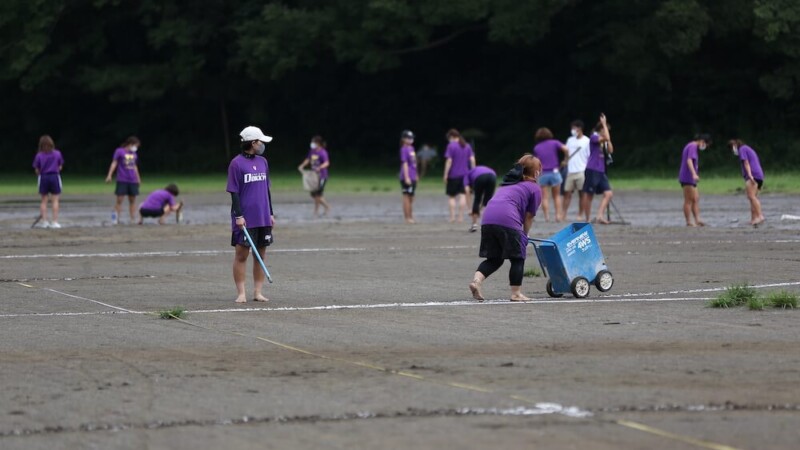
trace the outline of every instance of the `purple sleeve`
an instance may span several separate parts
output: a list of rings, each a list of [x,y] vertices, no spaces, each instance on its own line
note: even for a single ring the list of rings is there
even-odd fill
[[[590,138],[590,144],[599,144],[600,139],[599,135],[593,134],[592,134]]]
[[[472,148],[468,143],[467,146],[469,157],[474,157],[474,152]]]
[[[739,150],[739,157],[740,161],[743,161],[748,160],[749,162],[749,158],[748,151],[749,153],[749,148],[745,146],[742,146]]]
[[[695,145],[693,145],[690,150],[688,157],[690,159],[698,160],[698,147]]]
[[[228,169],[228,178],[226,191],[230,193],[240,193],[238,166],[232,161]]]
[[[537,189],[537,185],[533,185],[531,189],[531,193],[532,201],[529,202],[527,212],[528,212],[535,216],[541,202],[541,193],[540,189]]]
[[[452,157],[452,145],[448,145],[446,149],[445,156],[444,154],[445,159],[453,158]]]
[[[32,167],[33,166],[35,169],[40,170],[41,168],[41,164],[40,157],[41,153],[37,153],[34,159]]]
[[[58,154],[59,167],[64,165],[64,160],[63,155],[60,151]]]
[[[170,193],[168,196],[168,204],[169,204],[171,208],[175,206],[175,197]]]
[[[321,163],[325,164],[323,163],[329,162],[329,156],[327,151],[325,150],[324,149],[321,153]]]

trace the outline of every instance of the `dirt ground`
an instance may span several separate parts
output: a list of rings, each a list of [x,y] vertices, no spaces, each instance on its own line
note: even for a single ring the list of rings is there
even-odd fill
[[[747,203],[742,196],[703,197],[708,228],[684,228],[677,195],[620,193],[614,200],[629,225],[594,227],[616,284],[606,295],[593,289],[588,299],[551,299],[544,293],[545,278],[527,278],[523,289],[536,300],[526,304],[508,303],[507,265],[486,282],[487,303],[472,302],[466,285],[477,265],[478,236],[444,220],[444,198],[425,194],[417,200],[419,225],[400,225],[400,195],[330,197],[335,209],[330,219],[312,220],[306,196],[287,195],[276,197],[278,224],[267,262],[276,282],[264,289],[271,302],[235,305],[225,195],[186,196],[188,225],[102,226],[110,209],[106,197],[66,198],[61,230],[29,229],[37,205],[22,197],[0,199],[0,449],[407,448],[782,449],[796,448],[800,421],[800,317],[795,310],[710,309],[705,304],[727,286],[748,281],[761,293],[782,289],[800,293],[800,224],[780,220],[780,214],[796,214],[796,200],[784,195],[765,198],[766,227],[747,228]],[[186,321],[164,320],[151,313],[179,306],[187,309]],[[548,237],[562,225],[537,222],[531,236]],[[527,267],[538,265],[532,253]]]

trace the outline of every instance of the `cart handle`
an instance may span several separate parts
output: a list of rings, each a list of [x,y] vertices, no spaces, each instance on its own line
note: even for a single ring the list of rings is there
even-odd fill
[[[534,244],[538,242],[549,243],[553,245],[554,247],[558,247],[558,246],[555,241],[544,239],[540,239],[528,237],[528,243],[530,244]]]

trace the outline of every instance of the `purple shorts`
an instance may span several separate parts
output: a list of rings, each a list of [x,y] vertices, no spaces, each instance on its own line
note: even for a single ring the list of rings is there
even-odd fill
[[[39,176],[38,187],[40,195],[54,194],[55,195],[61,194],[62,190],[61,176],[57,173],[49,173],[47,174],[43,174]]]

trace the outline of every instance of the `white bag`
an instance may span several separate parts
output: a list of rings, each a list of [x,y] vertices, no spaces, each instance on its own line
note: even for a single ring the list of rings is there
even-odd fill
[[[320,178],[319,174],[315,171],[311,170],[302,170],[303,187],[305,191],[311,192],[318,191],[320,183]]]

